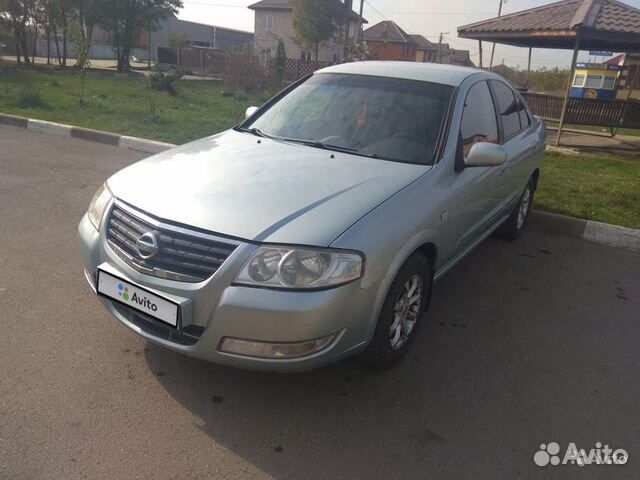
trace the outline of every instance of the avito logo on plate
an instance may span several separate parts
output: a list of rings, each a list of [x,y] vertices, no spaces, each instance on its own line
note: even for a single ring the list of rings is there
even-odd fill
[[[129,294],[129,288],[122,284],[118,284],[118,295],[126,301],[132,300],[130,301],[153,311],[157,311],[157,305],[151,301],[146,297],[139,296],[135,291],[131,297]]]
[[[120,284],[118,285],[119,295],[126,301],[130,300],[129,299],[128,287],[126,287],[122,284]]]

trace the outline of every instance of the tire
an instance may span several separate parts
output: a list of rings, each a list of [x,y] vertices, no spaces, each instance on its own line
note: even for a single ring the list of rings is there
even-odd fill
[[[428,304],[430,296],[433,276],[431,267],[425,256],[415,252],[405,263],[396,276],[388,292],[379,316],[373,338],[366,350],[361,355],[361,359],[367,364],[375,368],[388,368],[394,365],[407,354],[415,338],[425,308]],[[406,302],[419,293],[419,299],[407,303]],[[419,292],[414,291],[419,288]]]
[[[496,231],[496,236],[508,241],[513,241],[519,238],[524,230],[534,199],[535,191],[535,182],[531,178],[518,202],[518,203],[508,218]]]

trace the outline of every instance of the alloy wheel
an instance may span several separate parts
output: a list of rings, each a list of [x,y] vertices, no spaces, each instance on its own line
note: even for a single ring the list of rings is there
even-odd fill
[[[517,227],[519,231],[523,226],[527,217],[530,206],[531,196],[531,191],[529,186],[525,191],[521,200],[520,207],[518,212]]]
[[[423,281],[421,275],[415,274],[406,281],[402,290],[395,304],[393,313],[394,317],[389,333],[389,339],[391,350],[398,350],[404,346],[408,340],[416,325],[422,303],[423,289]]]

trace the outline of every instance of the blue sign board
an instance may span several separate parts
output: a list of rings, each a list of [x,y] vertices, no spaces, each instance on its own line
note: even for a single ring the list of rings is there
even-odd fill
[[[591,51],[588,53],[592,56],[597,56],[608,57],[613,56],[613,52],[607,51]]]
[[[624,69],[617,65],[604,64],[604,63],[600,64],[592,63],[576,63],[576,69],[587,69],[602,70],[621,71]]]

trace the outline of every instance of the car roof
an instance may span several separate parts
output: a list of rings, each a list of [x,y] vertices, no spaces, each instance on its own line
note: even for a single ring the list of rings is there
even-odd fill
[[[484,72],[482,70],[466,67],[428,63],[391,61],[363,61],[342,64],[331,66],[317,71],[316,73],[332,73],[376,76],[433,82],[457,87],[466,79],[470,76]]]

